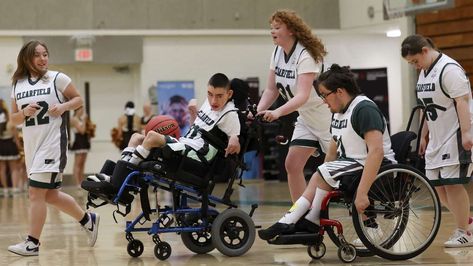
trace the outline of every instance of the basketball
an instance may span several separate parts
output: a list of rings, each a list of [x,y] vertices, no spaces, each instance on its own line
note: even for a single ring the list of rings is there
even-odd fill
[[[145,134],[152,130],[164,135],[168,135],[173,137],[177,139],[180,137],[180,130],[179,126],[177,122],[173,117],[166,115],[160,115],[153,117],[147,124],[145,128]]]

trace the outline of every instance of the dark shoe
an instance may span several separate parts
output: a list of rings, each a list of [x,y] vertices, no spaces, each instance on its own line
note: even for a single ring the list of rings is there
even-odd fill
[[[297,232],[301,232],[318,233],[320,230],[320,226],[304,218],[301,218],[300,220],[296,222],[295,227],[297,231]]]
[[[290,234],[295,233],[295,225],[293,224],[286,224],[277,222],[268,228],[266,229],[259,230],[258,233],[259,237],[264,240],[269,240],[279,235],[286,234]]]

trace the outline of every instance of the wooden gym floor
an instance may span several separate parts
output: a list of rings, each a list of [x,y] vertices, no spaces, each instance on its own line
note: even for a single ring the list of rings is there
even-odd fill
[[[197,255],[186,249],[179,236],[173,233],[161,234],[161,239],[168,242],[172,248],[172,254],[165,262],[155,258],[153,252],[154,244],[150,236],[141,232],[134,233],[134,237],[144,242],[144,253],[138,258],[131,258],[126,251],[127,243],[124,232],[124,218],[117,215],[118,225],[114,221],[112,215],[114,208],[108,205],[95,210],[101,215],[98,239],[95,248],[89,248],[86,243],[86,237],[77,222],[68,216],[50,207],[41,239],[40,255],[36,257],[22,257],[7,251],[7,246],[23,240],[27,234],[28,208],[28,199],[26,194],[18,194],[12,197],[0,198],[0,265],[117,265],[228,265],[292,265],[347,265],[338,260],[336,248],[326,235],[324,242],[327,246],[327,252],[322,259],[315,261],[308,256],[306,247],[301,245],[283,246],[270,245],[256,237],[255,243],[248,253],[240,257],[226,257],[216,250],[204,255]],[[236,188],[233,199],[241,204],[241,209],[248,212],[252,203],[258,203],[259,207],[253,217],[255,224],[265,228],[277,221],[289,207],[289,195],[286,183],[255,181],[246,182],[247,188]],[[454,228],[452,214],[443,211],[441,228],[434,242],[424,253],[413,259],[405,261],[390,261],[377,257],[357,258],[352,265],[457,265],[473,265],[473,248],[451,249],[443,248],[442,243],[448,239]],[[65,187],[64,191],[74,196],[82,206],[85,206],[86,192],[74,187]],[[167,192],[158,194],[160,203],[169,204],[169,196]],[[139,200],[135,200],[132,213],[125,218],[134,218],[139,208]],[[214,195],[221,195],[224,186],[219,184]],[[471,200],[473,198],[473,185],[467,185]]]

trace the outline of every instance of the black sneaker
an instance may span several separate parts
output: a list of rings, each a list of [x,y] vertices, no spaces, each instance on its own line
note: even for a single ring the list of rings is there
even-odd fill
[[[264,240],[269,240],[279,235],[286,234],[291,234],[296,232],[294,224],[286,224],[277,222],[268,228],[259,230],[258,233],[259,237]]]
[[[295,227],[298,233],[299,232],[304,232],[315,233],[319,233],[320,229],[320,226],[304,218],[302,218],[296,222]]]

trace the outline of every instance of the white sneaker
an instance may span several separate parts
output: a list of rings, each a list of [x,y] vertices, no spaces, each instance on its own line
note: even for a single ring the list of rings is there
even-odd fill
[[[27,239],[23,242],[19,243],[15,245],[12,245],[8,247],[8,251],[9,251],[16,254],[24,256],[38,256],[39,252],[39,248],[40,244],[36,245],[30,240]]]
[[[91,227],[89,228],[84,227],[86,226],[82,226],[83,229],[86,233],[88,237],[88,244],[91,248],[92,247],[94,246],[97,239],[98,231],[99,224],[100,218],[99,214],[93,213],[89,213],[89,219],[91,219]]]
[[[463,230],[456,229],[453,234],[449,239],[449,240],[444,243],[444,246],[448,248],[452,248],[463,247],[473,246],[473,236],[471,233],[463,231]]]
[[[369,227],[365,229],[368,235],[368,239],[371,240],[370,242],[376,243],[380,241],[383,237],[383,232],[379,227],[377,228],[373,228]],[[352,243],[355,247],[365,247],[360,238],[357,239],[353,240]]]

